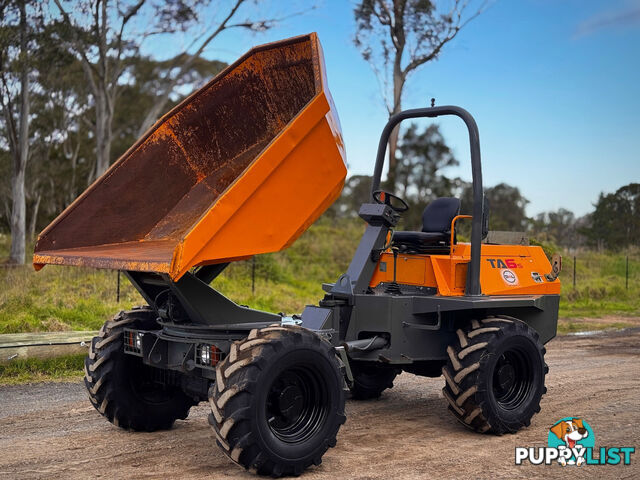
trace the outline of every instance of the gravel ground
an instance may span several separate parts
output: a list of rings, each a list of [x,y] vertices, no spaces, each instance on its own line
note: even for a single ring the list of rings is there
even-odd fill
[[[386,392],[380,400],[364,402],[347,401],[348,420],[339,433],[337,447],[328,451],[321,466],[311,468],[302,477],[306,479],[335,478],[381,479],[440,478],[566,478],[640,478],[640,453],[632,454],[630,466],[589,466],[575,467],[514,465],[514,446],[545,446],[549,426],[564,416],[582,417],[593,427],[597,446],[640,446],[640,431],[636,426],[640,419],[640,328],[586,336],[566,336],[553,340],[548,346],[547,362],[551,368],[547,378],[548,394],[543,398],[541,413],[535,416],[530,427],[515,434],[500,437],[476,434],[465,429],[448,414],[441,392],[442,379],[419,378],[405,373],[399,376],[393,390]],[[194,408],[186,421],[179,421],[171,432],[137,433],[121,431],[104,420],[91,406],[81,383],[51,383],[0,387],[0,478],[231,478],[257,478],[232,464],[218,451],[206,419],[208,409],[206,403]]]

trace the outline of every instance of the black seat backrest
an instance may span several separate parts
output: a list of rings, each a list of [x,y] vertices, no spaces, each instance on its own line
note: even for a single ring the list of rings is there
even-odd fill
[[[423,213],[423,232],[429,232],[446,233],[450,232],[452,219],[459,214],[461,202],[458,198],[446,197],[441,198],[437,198],[426,207]]]

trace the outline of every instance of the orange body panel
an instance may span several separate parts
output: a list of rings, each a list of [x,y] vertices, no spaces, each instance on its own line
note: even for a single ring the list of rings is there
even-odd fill
[[[397,259],[397,264],[396,281],[401,284],[432,287],[436,287],[437,283],[429,255],[405,254],[398,254]],[[394,260],[393,255],[389,250],[382,253],[376,269],[371,280],[370,285],[372,288],[383,282],[387,283],[393,281],[393,270]]]
[[[495,245],[483,244],[481,250],[481,268],[480,277],[482,293],[486,295],[536,295],[560,293],[560,283],[558,279],[551,282],[544,277],[551,271],[551,266],[541,247],[535,246],[505,245]],[[468,263],[470,259],[470,244],[460,243],[455,245],[451,255],[398,254],[396,278],[398,283],[437,288],[439,296],[459,296],[464,295]],[[388,250],[382,254],[370,284],[372,288],[383,282],[391,282],[393,278],[393,254]]]
[[[49,225],[39,236],[33,259],[36,270],[46,264],[79,265],[103,268],[168,273],[175,281],[193,266],[231,261],[286,248],[328,208],[339,195],[346,176],[345,152],[338,118],[327,85],[321,48],[315,33],[254,48],[163,117],[104,174]]]

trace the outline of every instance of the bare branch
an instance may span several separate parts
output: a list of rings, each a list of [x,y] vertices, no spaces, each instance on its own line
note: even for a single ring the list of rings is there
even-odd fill
[[[119,32],[116,37],[116,60],[113,69],[113,73],[111,82],[115,84],[122,73],[122,69],[120,68],[123,44],[122,40],[125,27],[130,20],[136,15],[145,3],[147,0],[139,0],[138,3],[132,6],[127,13],[123,16],[120,27]]]
[[[93,64],[88,58],[85,51],[80,45],[80,40],[76,31],[76,28],[69,15],[62,6],[59,0],[53,0],[61,13],[65,22],[70,28],[75,41],[75,46],[74,50],[81,56],[81,63],[83,66],[83,70],[86,66],[89,70],[84,70],[90,83],[90,87],[95,94],[97,91],[97,86],[93,78],[93,74],[99,77],[99,73]]]
[[[228,12],[215,29],[208,36],[202,35],[194,39],[186,50],[187,53],[192,46],[198,44],[198,48],[192,54],[176,56],[163,77],[162,82],[165,86],[157,96],[157,100],[147,114],[139,130],[140,136],[153,123],[161,112],[171,93],[195,62],[199,60],[206,49],[222,32],[233,29],[247,29],[255,31],[262,31],[285,19],[303,14],[303,11],[295,12],[279,18],[269,18],[257,21],[248,20],[235,23],[230,23],[246,0],[236,0]],[[179,67],[179,71],[173,75],[173,71]]]
[[[101,83],[106,79],[107,74],[105,65],[101,60],[105,57],[106,41],[106,19],[106,0],[97,0],[95,4],[94,21],[93,25],[98,47],[99,57],[98,65],[99,65],[102,71],[97,75]],[[100,17],[99,13],[101,3],[103,7],[103,13],[102,17],[103,25],[101,30],[100,26]]]
[[[371,65],[383,94],[384,103],[390,115],[401,110],[403,93],[408,76],[424,64],[434,60],[440,55],[444,46],[455,38],[461,29],[483,12],[488,0],[484,0],[479,9],[467,17],[466,13],[470,0],[454,0],[448,9],[441,8],[441,2],[431,1],[426,2],[402,0],[360,0],[354,11],[357,27],[354,41],[366,61]],[[398,142],[398,128],[390,134],[389,157],[389,186],[394,187],[397,162],[395,155]]]
[[[380,70],[375,62],[367,60],[373,70],[377,80],[379,88],[382,94],[383,105],[391,116],[393,105],[389,101],[388,95],[386,93],[389,87],[389,82],[387,76]]]

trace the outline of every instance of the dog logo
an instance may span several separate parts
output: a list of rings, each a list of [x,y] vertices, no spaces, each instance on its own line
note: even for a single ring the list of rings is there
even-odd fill
[[[535,465],[560,465],[564,466],[571,465],[579,466],[586,465],[618,465],[627,466],[631,464],[631,458],[635,451],[635,447],[629,446],[602,446],[596,449],[594,434],[592,428],[584,419],[573,417],[565,417],[552,425],[548,430],[548,447],[536,446],[515,446],[515,465],[521,465],[525,462]]]
[[[549,430],[548,441],[550,447],[554,447],[560,450],[565,450],[565,454],[559,456],[558,461],[562,466],[571,465],[575,465],[579,466],[585,463],[585,456],[586,448],[591,448],[595,445],[595,441],[592,429],[587,422],[579,418],[567,417],[554,424]]]

